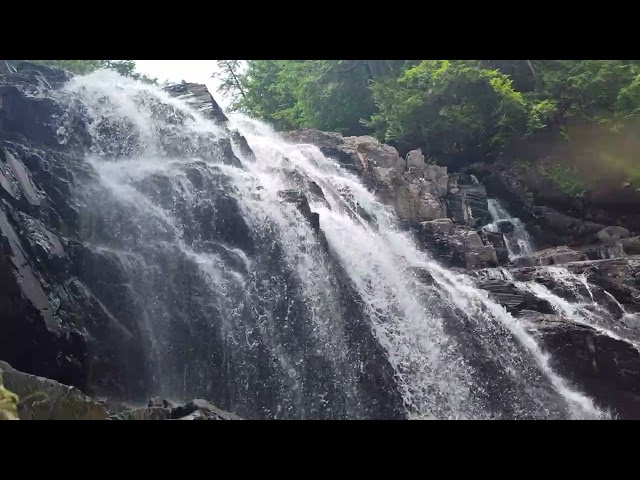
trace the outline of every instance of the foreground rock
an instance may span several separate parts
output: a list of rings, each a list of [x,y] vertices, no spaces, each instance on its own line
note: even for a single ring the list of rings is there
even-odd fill
[[[105,420],[108,416],[108,412],[104,405],[89,398],[77,389],[46,378],[31,375],[18,371],[5,362],[0,361],[0,372],[2,376],[5,388],[14,393],[18,399],[17,407],[18,415],[21,420]]]
[[[640,256],[614,259],[579,261],[562,264],[563,269],[555,270],[544,266],[528,267],[514,267],[500,271],[480,271],[475,273],[478,284],[522,323],[540,342],[543,349],[551,354],[550,361],[553,369],[596,401],[598,405],[620,418],[640,420]],[[534,296],[526,287],[537,284],[548,293]]]
[[[614,417],[624,419],[640,419],[640,355],[637,346],[602,333],[591,327],[568,321],[555,315],[545,315],[532,313],[521,316],[527,323],[532,334],[540,340],[543,348],[552,353],[549,366],[596,401],[601,407],[612,410]]]
[[[147,408],[129,410],[110,416],[109,420],[242,420],[242,418],[234,414],[219,409],[205,400],[201,399],[196,399],[184,405],[178,406],[174,406],[165,400],[159,399],[151,399]]]
[[[148,408],[138,409],[131,409],[119,404],[120,413],[110,414],[107,404],[89,398],[76,388],[61,384],[57,381],[20,372],[5,362],[0,361],[0,420],[159,420],[242,420],[237,415],[221,410],[205,400],[197,399],[184,405],[174,406],[165,400],[157,399],[150,400]]]

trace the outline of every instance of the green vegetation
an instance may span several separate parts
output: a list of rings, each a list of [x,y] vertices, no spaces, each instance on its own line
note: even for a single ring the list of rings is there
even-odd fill
[[[371,134],[404,150],[420,147],[428,158],[444,164],[457,156],[472,161],[490,160],[513,152],[513,145],[523,146],[535,141],[541,133],[554,134],[553,142],[567,142],[582,149],[561,168],[546,172],[567,191],[579,191],[584,183],[577,178],[593,176],[596,171],[618,183],[620,174],[635,184],[640,180],[635,153],[640,149],[631,139],[640,137],[640,85],[640,61],[632,60],[433,60],[411,61],[357,60],[256,60],[243,63],[236,61],[219,61],[223,94],[232,96],[234,108],[270,122],[278,129],[313,128],[350,134]],[[575,125],[591,128],[589,135],[582,135]],[[597,152],[592,159],[584,160],[586,151]],[[624,143],[626,150],[621,154],[619,146]]]
[[[6,389],[3,384],[2,372],[0,370],[0,420],[17,420],[19,419],[17,410],[18,398],[14,393]]]
[[[75,74],[84,75],[103,68],[115,70],[122,75],[126,76],[149,83],[156,83],[156,79],[153,79],[145,75],[135,72],[135,61],[131,60],[28,60],[28,62],[38,64],[64,69]]]
[[[544,175],[552,181],[559,188],[568,194],[576,196],[582,193],[586,188],[586,187],[574,170],[567,165],[555,164],[545,170]]]

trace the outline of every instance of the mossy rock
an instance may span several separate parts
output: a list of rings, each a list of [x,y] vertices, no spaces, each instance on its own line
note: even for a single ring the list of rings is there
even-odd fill
[[[8,363],[0,361],[0,371],[3,376],[5,388],[15,393],[20,400],[17,404],[17,412],[20,420],[104,420],[110,415],[105,406],[89,398],[76,388],[61,384],[53,380],[24,373],[14,369]]]
[[[3,376],[1,371],[0,374],[0,420],[19,420],[17,407],[18,403],[18,396],[14,393],[4,388],[3,383]]]

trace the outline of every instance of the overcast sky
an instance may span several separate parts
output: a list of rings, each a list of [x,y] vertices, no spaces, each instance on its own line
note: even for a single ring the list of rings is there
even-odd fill
[[[217,91],[217,80],[211,77],[212,73],[216,70],[216,60],[135,60],[136,64],[136,70],[149,76],[156,78],[161,81],[179,82],[183,80],[196,83],[205,84],[216,100],[224,106],[228,104],[226,100],[221,98]]]

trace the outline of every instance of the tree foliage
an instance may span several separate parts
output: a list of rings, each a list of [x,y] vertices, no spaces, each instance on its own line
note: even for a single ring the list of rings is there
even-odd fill
[[[548,114],[547,110],[535,102],[528,102],[522,93],[514,90],[511,78],[497,70],[484,69],[478,61],[441,60],[425,60],[403,72],[402,76],[375,83],[372,88],[378,111],[373,117],[370,124],[381,139],[389,141],[397,141],[422,147],[427,155],[437,158],[442,155],[464,151],[490,151],[501,146],[513,135],[525,135],[542,124],[540,117]]]
[[[362,120],[368,119],[375,112],[375,106],[370,88],[371,72],[367,61],[328,60],[310,61],[257,60],[249,62],[246,72],[242,76],[246,94],[238,103],[239,108],[273,123],[280,128],[293,128],[306,127],[346,133],[363,133]]]
[[[157,80],[136,72],[135,61],[131,60],[29,60],[29,62],[67,70],[72,73],[80,75],[84,75],[100,69],[112,69],[124,76],[126,76],[149,83],[157,83]]]
[[[241,61],[237,60],[216,60],[218,70],[211,76],[219,79],[220,85],[218,89],[223,97],[230,97],[235,100],[231,105],[231,109],[234,110],[238,108],[238,100],[246,98],[244,79],[242,75],[242,68]]]
[[[497,156],[515,139],[525,139],[537,131],[551,128],[561,130],[568,121],[576,121],[617,126],[640,113],[640,61],[627,60],[325,60],[251,60],[233,82],[223,83],[225,90],[236,96],[235,107],[272,123],[279,129],[314,128],[351,134],[372,133],[382,140],[412,148],[422,147],[434,160],[461,153]],[[237,94],[239,84],[243,94]]]

